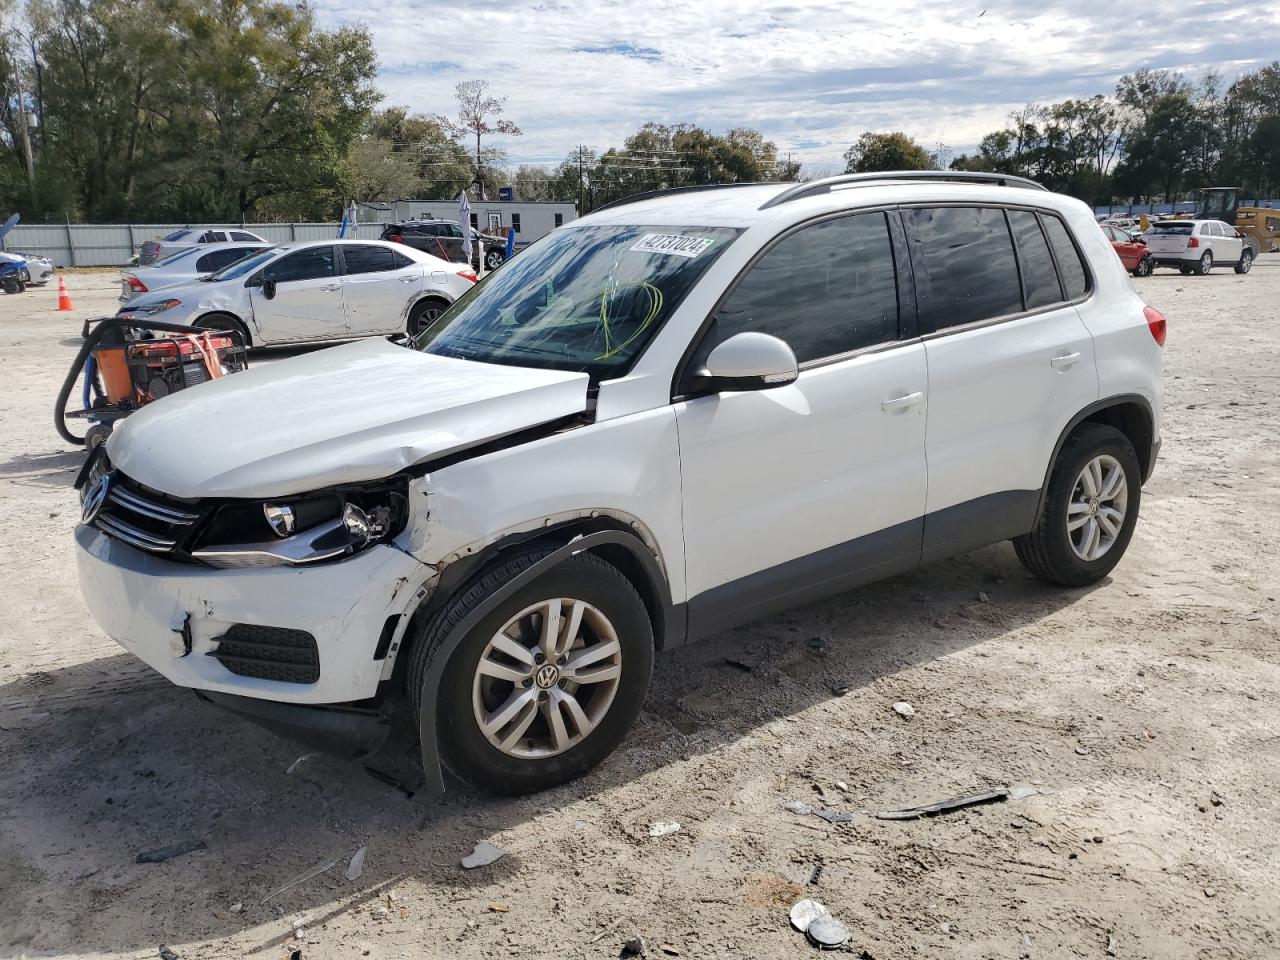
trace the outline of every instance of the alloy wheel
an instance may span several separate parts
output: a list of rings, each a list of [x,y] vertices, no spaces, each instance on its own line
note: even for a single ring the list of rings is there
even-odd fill
[[[1076,555],[1087,562],[1098,560],[1112,548],[1123,529],[1128,503],[1128,484],[1123,467],[1114,457],[1103,453],[1086,463],[1075,482],[1068,507],[1066,523],[1069,541]]]
[[[575,598],[551,598],[525,608],[513,616],[490,638],[475,669],[472,694],[474,720],[489,743],[504,754],[524,759],[546,758],[563,753],[584,740],[603,721],[618,691],[622,674],[622,648],[613,624],[597,607]]]

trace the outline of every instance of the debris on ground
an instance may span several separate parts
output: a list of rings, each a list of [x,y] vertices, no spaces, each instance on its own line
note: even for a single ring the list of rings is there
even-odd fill
[[[753,671],[753,668],[748,664],[740,660],[729,658],[725,658],[724,661],[725,664],[743,672],[749,673]]]
[[[319,875],[336,866],[340,858],[335,856],[320,863],[291,879],[284,884],[269,893],[259,904],[265,904],[274,897],[302,883]]]
[[[791,924],[797,931],[805,933],[816,919],[830,915],[828,910],[821,902],[811,899],[802,899],[793,904],[789,913],[789,917]]]
[[[674,946],[670,944],[662,944],[659,948],[662,952],[670,956],[680,956],[681,952]]]
[[[163,960],[179,960],[179,955],[177,954],[166,945],[161,944],[159,948],[159,957]]]
[[[367,851],[367,844],[359,848],[352,856],[345,874],[345,878],[349,881],[353,881],[359,879],[362,874],[365,858]]]
[[[851,822],[853,818],[849,812],[843,810],[828,808],[820,808],[813,811],[814,815],[832,824]]]
[[[806,931],[806,936],[811,944],[822,950],[834,950],[840,948],[848,941],[850,933],[846,925],[834,917],[827,915],[818,918],[812,922]]]
[[[1009,791],[1003,788],[946,800],[931,804],[876,813],[875,818],[883,820],[908,820],[937,815],[961,809],[1004,801],[1009,798]]]
[[[304,754],[297,758],[286,770],[286,775],[293,775],[299,766],[305,761],[309,759],[321,755],[317,752],[313,752]]]
[[[1209,886],[1204,888],[1204,896],[1207,898],[1212,898],[1216,897],[1217,893],[1216,888]]]
[[[1046,792],[1039,788],[1031,785],[1015,785],[1008,788],[1008,799],[1014,801],[1019,801]]]
[[[475,845],[472,853],[461,860],[462,867],[469,870],[491,864],[504,856],[506,852],[486,841],[482,840]]]
[[[229,909],[231,913],[236,914],[242,912],[244,908],[242,902],[237,901],[230,906]]]
[[[626,940],[622,947],[623,954],[629,956],[641,956],[645,955],[646,945],[642,935],[636,934]]]
[[[899,715],[905,718],[909,718],[915,715],[915,710],[911,703],[904,701],[900,701],[893,704],[893,710]]]
[[[978,598],[979,602],[984,603],[989,603],[990,598],[988,594],[984,592],[978,592]]]
[[[657,821],[650,825],[648,832],[649,837],[656,838],[672,834],[680,831],[681,826],[678,822],[672,821]]]
[[[814,807],[810,804],[801,800],[792,800],[782,804],[782,808],[787,811],[798,815],[805,816],[814,814]]]
[[[807,885],[816,885],[820,880],[824,871],[824,863],[818,862],[812,866],[810,875],[807,881]]]
[[[497,913],[506,913],[510,912],[510,906],[504,903],[488,903],[486,906],[486,910]]]
[[[374,907],[370,911],[370,915],[372,919],[379,921],[388,919],[390,914],[388,908],[384,905],[379,905]]]
[[[1224,797],[1215,790],[1211,792],[1210,801],[1212,805],[1216,807],[1221,806],[1225,803]]]
[[[147,863],[159,863],[197,850],[206,848],[207,844],[204,840],[189,839],[166,846],[137,854],[135,862],[140,864]]]

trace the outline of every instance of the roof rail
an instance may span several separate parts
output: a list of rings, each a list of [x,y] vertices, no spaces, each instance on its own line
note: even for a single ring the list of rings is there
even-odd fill
[[[972,183],[1047,190],[1042,184],[1026,178],[998,173],[926,170],[922,171],[892,171],[844,174],[796,185],[771,198],[758,209],[764,210],[788,202],[806,197],[828,193],[839,187],[890,181],[931,181]]]
[[[626,196],[594,209],[592,213],[598,212],[632,203],[668,195],[742,187],[769,185],[773,182],[744,182],[683,186],[643,192]]]

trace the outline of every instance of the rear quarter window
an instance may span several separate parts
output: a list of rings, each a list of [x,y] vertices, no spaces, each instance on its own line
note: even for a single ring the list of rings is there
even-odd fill
[[[1065,225],[1058,217],[1050,214],[1041,214],[1041,221],[1055,257],[1065,294],[1067,300],[1074,300],[1084,296],[1089,288],[1089,276],[1081,255]]]

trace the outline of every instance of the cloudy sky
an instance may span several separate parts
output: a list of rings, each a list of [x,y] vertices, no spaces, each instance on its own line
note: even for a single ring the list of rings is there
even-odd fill
[[[725,0],[458,0],[381,0],[376,14],[337,0],[315,0],[322,24],[363,23],[371,29],[380,62],[379,84],[388,100],[422,113],[453,112],[452,88],[460,79],[485,78],[506,101],[507,115],[524,129],[524,137],[495,140],[515,162],[556,163],[579,143],[601,150],[616,145],[645,120],[696,123],[717,132],[741,125],[756,127],[815,172],[840,164],[843,151],[863,130],[904,130],[927,146],[942,142],[964,150],[1022,104],[1112,91],[1116,78],[1139,67],[1170,68],[1197,75],[1213,67],[1229,78],[1280,56],[1280,2],[1246,4],[1231,0],[1168,0],[1155,6],[1104,0],[966,0],[884,3],[797,0],[783,4],[732,3]]]

